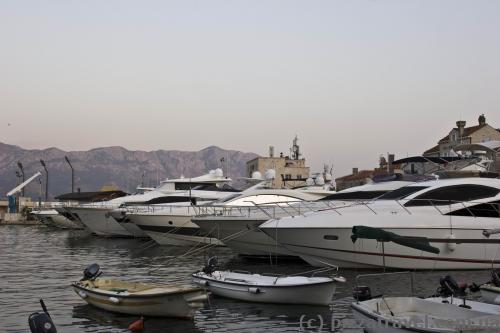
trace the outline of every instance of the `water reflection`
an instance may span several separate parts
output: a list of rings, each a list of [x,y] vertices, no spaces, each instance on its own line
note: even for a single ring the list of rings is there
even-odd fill
[[[100,238],[81,231],[60,231],[43,227],[25,226],[0,226],[0,309],[2,315],[0,330],[7,327],[7,332],[24,332],[28,331],[27,318],[30,313],[40,311],[38,299],[43,297],[60,332],[129,332],[126,327],[138,317],[111,313],[88,306],[74,292],[68,284],[81,278],[83,269],[94,261],[101,265],[105,277],[148,282],[189,282],[191,273],[201,268],[209,256],[217,255],[221,264],[232,269],[242,269],[258,273],[294,273],[309,270],[309,266],[300,261],[279,261],[277,265],[270,265],[268,261],[247,260],[239,257],[226,248],[218,248],[190,257],[171,260],[190,249],[171,247],[152,247],[145,240]],[[375,271],[341,270],[341,275],[347,278],[347,283],[339,286],[331,309],[326,307],[248,303],[213,297],[204,309],[197,312],[193,321],[170,319],[147,319],[145,332],[280,332],[297,332],[306,320],[316,324],[319,315],[323,320],[323,331],[332,331],[332,320],[352,319],[350,308],[352,290],[356,275]],[[361,284],[369,284],[375,294],[392,295],[409,293],[410,279],[401,277],[362,279]],[[419,296],[428,296],[434,293],[443,271],[416,272],[414,283]],[[461,271],[452,273],[458,281],[482,282],[489,277],[489,271]]]

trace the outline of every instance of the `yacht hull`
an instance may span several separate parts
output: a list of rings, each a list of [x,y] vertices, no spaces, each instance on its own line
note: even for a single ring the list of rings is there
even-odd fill
[[[120,225],[109,213],[111,209],[107,208],[71,207],[72,208],[67,208],[71,213],[76,215],[85,226],[92,232],[99,236],[116,237],[134,237],[134,235]]]
[[[407,247],[390,242],[382,243],[369,239],[359,240],[353,244],[351,238],[353,228],[312,228],[308,229],[298,228],[279,228],[277,229],[263,229],[271,236],[276,233],[279,242],[291,251],[297,253],[300,257],[311,265],[320,267],[334,265],[344,268],[361,268],[388,267],[402,269],[437,269],[441,270],[462,269],[486,269],[491,268],[492,263],[500,263],[500,261],[494,259],[499,245],[498,235],[486,239],[482,234],[483,229],[461,229],[437,228],[433,229],[405,228],[384,228],[384,230],[400,235],[413,236],[422,236],[438,240],[429,244],[440,249],[440,254],[425,253],[419,250]],[[459,241],[467,241],[462,243],[452,243],[453,238]]]
[[[258,228],[259,225],[266,221],[266,219],[259,219],[237,218],[234,217],[230,218],[208,218],[193,219],[194,223],[199,226],[203,233],[211,233],[210,235],[222,240],[226,245],[239,254],[247,256],[267,256],[270,254],[284,256],[296,256],[296,255],[278,243],[272,238],[267,235]]]
[[[149,236],[134,223],[126,216],[126,211],[125,209],[121,209],[119,208],[114,210],[110,212],[111,217],[112,217],[125,229],[131,233],[134,237],[141,238],[149,238]]]
[[[199,227],[191,221],[192,215],[185,215],[181,214],[173,215],[165,215],[150,213],[127,213],[127,217],[139,228],[156,242],[160,245],[183,246],[190,246],[202,243],[218,245],[223,245],[223,243],[212,237],[204,237]]]
[[[71,220],[60,214],[55,210],[44,210],[40,211],[32,212],[32,213],[39,221],[48,226],[61,229],[83,229],[84,227],[80,223]]]

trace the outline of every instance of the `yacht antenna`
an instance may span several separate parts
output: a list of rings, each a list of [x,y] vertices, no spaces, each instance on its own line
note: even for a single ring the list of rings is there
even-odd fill
[[[296,135],[293,141],[293,144],[291,149],[291,158],[294,160],[299,160],[301,155],[302,155],[300,152],[300,147],[298,144],[298,136]]]
[[[220,160],[220,166],[221,170],[225,171],[224,170],[223,168],[224,166],[225,157],[221,157]],[[227,170],[226,171],[227,173]]]
[[[190,204],[193,205],[192,197],[191,186],[192,188],[191,176],[189,179],[189,194]]]

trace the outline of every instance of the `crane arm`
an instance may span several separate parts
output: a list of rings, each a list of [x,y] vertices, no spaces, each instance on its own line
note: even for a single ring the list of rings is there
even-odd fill
[[[26,186],[31,182],[38,177],[42,175],[40,172],[37,172],[31,177],[19,185],[17,186],[9,192],[7,194],[8,197],[13,195],[19,192]]]

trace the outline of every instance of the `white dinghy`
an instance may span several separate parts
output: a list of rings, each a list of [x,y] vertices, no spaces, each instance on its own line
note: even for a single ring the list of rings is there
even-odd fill
[[[186,318],[192,318],[195,311],[203,307],[203,303],[207,298],[207,294],[202,288],[185,285],[169,285],[129,282],[119,280],[103,279],[98,278],[101,274],[100,268],[97,264],[93,264],[84,271],[84,278],[77,282],[72,283],[73,288],[78,295],[89,304],[104,310],[120,313],[135,315]]]
[[[216,262],[215,258],[211,258],[208,265],[203,270],[192,275],[194,284],[202,286],[215,295],[240,300],[252,302],[271,303],[299,304],[318,305],[326,305],[330,304],[338,282],[345,282],[344,277],[334,277],[278,276],[261,275],[243,271],[221,271],[216,269]]]
[[[495,269],[497,270],[492,270],[491,275],[491,281],[488,282],[479,286],[479,289],[481,293],[482,300],[487,303],[493,304],[500,305],[500,269]]]
[[[356,301],[351,304],[355,319],[361,324],[365,332],[372,333],[393,333],[412,332],[431,333],[500,332],[500,306],[465,300],[465,287],[460,287],[449,275],[440,280],[441,286],[438,290],[438,295],[428,298],[412,297],[390,297],[378,296],[372,299],[368,287],[356,287],[354,294]],[[464,298],[456,298],[460,293]],[[369,274],[373,276],[386,274]]]

